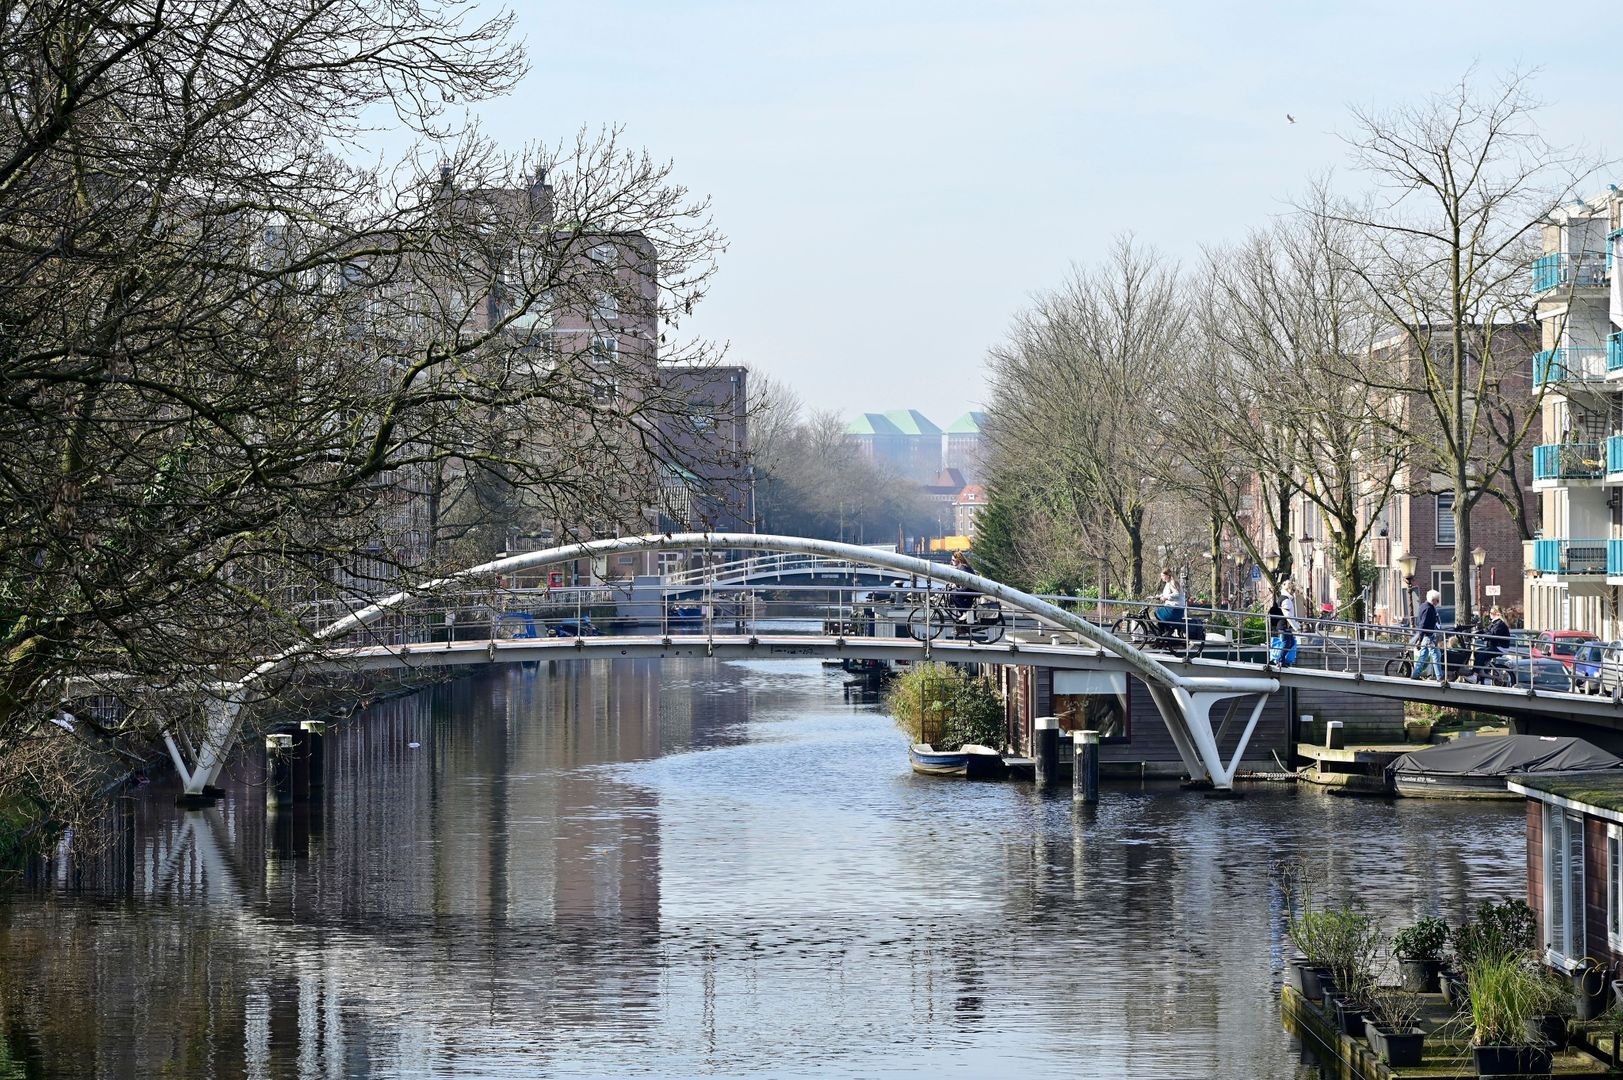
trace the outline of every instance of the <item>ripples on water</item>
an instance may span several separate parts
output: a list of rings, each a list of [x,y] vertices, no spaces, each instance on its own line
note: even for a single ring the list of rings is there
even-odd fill
[[[326,786],[316,803],[268,816],[255,770],[244,764],[220,808],[187,815],[172,808],[172,790],[151,790],[129,804],[123,837],[92,860],[59,859],[0,904],[0,1076],[190,1077],[831,1075],[1316,1077],[1280,1029],[1277,999],[1283,916],[1273,864],[1309,856],[1372,907],[1396,919],[1427,911],[1454,916],[1481,897],[1519,894],[1525,884],[1521,806],[1338,799],[1281,785],[1253,786],[1243,801],[1211,801],[1168,785],[1107,785],[1096,811],[1016,785],[955,783],[912,776],[902,739],[875,705],[848,704],[839,676],[812,662],[593,662],[506,668],[377,707],[328,736]]]

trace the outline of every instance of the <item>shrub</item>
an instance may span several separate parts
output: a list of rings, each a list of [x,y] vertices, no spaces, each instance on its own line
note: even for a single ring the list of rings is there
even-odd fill
[[[1484,962],[1513,959],[1519,960],[1531,954],[1536,943],[1536,917],[1525,901],[1513,900],[1497,903],[1487,900],[1480,902],[1471,920],[1454,929],[1450,936],[1457,967],[1464,972]]]
[[[986,744],[1000,750],[1004,740],[1005,720],[1003,703],[991,685],[945,664],[917,664],[894,680],[887,694],[886,708],[912,743],[926,742],[940,750],[953,750],[970,743]]]
[[[1448,939],[1449,927],[1444,920],[1434,917],[1422,917],[1413,925],[1402,930],[1393,937],[1391,944],[1392,954],[1401,959],[1414,960],[1441,960]]]
[[[1527,1028],[1527,1021],[1551,1011],[1563,995],[1562,989],[1523,956],[1484,957],[1467,970],[1467,984],[1470,998],[1473,1041],[1476,1045],[1512,1046],[1532,1044],[1536,1037]]]

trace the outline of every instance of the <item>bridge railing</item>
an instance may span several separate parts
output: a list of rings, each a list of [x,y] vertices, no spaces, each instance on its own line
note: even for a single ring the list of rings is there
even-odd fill
[[[615,589],[513,589],[496,584],[423,599],[328,643],[336,648],[390,647],[498,640],[614,636],[792,639],[797,636],[908,638],[927,643],[955,640],[998,646],[1028,643],[1098,647],[1079,634],[1021,610],[993,606],[985,599],[917,579],[882,588],[821,585],[758,586],[715,583],[633,601],[627,591]],[[1054,595],[1041,597],[1134,644],[1179,659],[1236,663],[1259,667],[1281,664],[1265,614],[1252,610],[1192,607],[1187,612],[1206,631],[1202,642],[1190,641],[1189,627],[1159,627],[1153,620],[1155,602]],[[1504,644],[1468,631],[1440,631],[1437,666],[1417,675],[1547,692],[1570,690],[1575,684],[1612,693],[1623,684],[1623,655],[1607,654],[1608,675],[1588,674],[1581,658],[1542,656],[1527,638]],[[1405,677],[1413,674],[1415,631],[1408,627],[1325,619],[1299,619],[1296,624],[1294,667],[1367,677]],[[963,626],[951,617],[954,596],[972,612]]]

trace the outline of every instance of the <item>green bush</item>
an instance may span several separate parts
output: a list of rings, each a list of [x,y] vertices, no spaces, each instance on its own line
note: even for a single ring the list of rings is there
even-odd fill
[[[891,683],[886,700],[886,708],[912,743],[926,742],[941,750],[953,750],[970,743],[987,745],[1000,750],[1004,742],[1005,718],[1003,703],[991,684],[944,664],[915,664]]]
[[[1444,920],[1434,917],[1422,917],[1413,925],[1402,930],[1393,937],[1391,947],[1393,955],[1401,959],[1414,960],[1441,960],[1448,939],[1449,927]]]
[[[1520,960],[1531,954],[1535,947],[1537,928],[1536,916],[1523,900],[1512,900],[1499,903],[1484,900],[1480,902],[1471,920],[1452,930],[1450,937],[1457,967],[1463,972],[1481,964],[1505,960]]]

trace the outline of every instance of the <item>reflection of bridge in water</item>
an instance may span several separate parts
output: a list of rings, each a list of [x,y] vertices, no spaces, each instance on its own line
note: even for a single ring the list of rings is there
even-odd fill
[[[1033,595],[948,566],[877,549],[810,539],[749,534],[684,534],[595,541],[506,557],[392,596],[314,628],[312,644],[267,661],[227,690],[201,745],[188,755],[171,739],[170,751],[190,795],[214,785],[237,734],[239,703],[250,684],[297,664],[304,670],[382,670],[539,660],[560,657],[809,657],[906,662],[931,660],[1132,676],[1146,687],[1190,778],[1230,788],[1268,698],[1283,686],[1426,703],[1510,716],[1523,723],[1614,727],[1623,707],[1612,700],[1535,687],[1415,680],[1387,673],[1404,652],[1409,631],[1376,625],[1322,622],[1304,629],[1299,665],[1282,670],[1269,664],[1262,630],[1248,630],[1237,612],[1230,630],[1210,635],[1198,656],[1181,641],[1133,642],[1116,632],[1125,617],[1143,615],[1141,604]],[[674,574],[619,604],[612,591],[522,590],[503,586],[509,574],[584,557],[653,549],[701,551],[708,555],[701,570]],[[1001,611],[1002,635],[991,643],[957,632],[943,594],[968,593]],[[749,551],[743,558],[717,562],[713,552]]]

